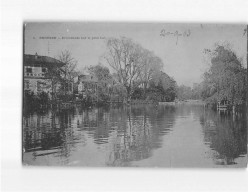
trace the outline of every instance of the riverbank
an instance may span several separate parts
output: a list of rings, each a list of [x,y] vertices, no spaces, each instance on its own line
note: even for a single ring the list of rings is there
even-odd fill
[[[206,103],[204,101],[200,100],[179,100],[181,101],[167,102],[159,102],[158,104],[160,105],[171,106],[184,104],[193,105],[206,105]]]
[[[201,100],[190,100],[192,99],[189,100],[179,101],[175,103],[179,104],[183,104],[198,105],[205,105],[206,104],[205,101]]]

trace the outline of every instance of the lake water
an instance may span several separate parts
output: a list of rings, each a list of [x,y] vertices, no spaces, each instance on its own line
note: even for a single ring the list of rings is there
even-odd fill
[[[23,165],[31,165],[74,166],[107,167],[105,166],[158,167],[246,167],[247,161],[247,130],[245,116],[240,115],[234,117],[230,114],[226,113],[219,113],[199,105],[156,106],[152,105],[140,106],[125,107],[119,106],[84,109],[79,106],[69,110],[57,111],[48,110],[38,113],[24,113],[23,120]]]

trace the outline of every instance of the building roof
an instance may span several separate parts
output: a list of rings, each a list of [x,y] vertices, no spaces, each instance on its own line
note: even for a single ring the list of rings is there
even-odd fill
[[[35,66],[51,66],[49,65],[63,66],[66,64],[54,58],[47,56],[42,56],[35,54],[37,55],[24,54],[24,66],[30,65]]]

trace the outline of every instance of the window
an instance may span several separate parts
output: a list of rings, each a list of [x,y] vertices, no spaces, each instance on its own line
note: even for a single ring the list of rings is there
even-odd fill
[[[32,73],[32,68],[26,68],[26,72],[28,73]]]

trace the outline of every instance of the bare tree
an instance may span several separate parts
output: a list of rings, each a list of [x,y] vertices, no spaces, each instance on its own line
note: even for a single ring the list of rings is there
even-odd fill
[[[121,84],[125,87],[126,91],[127,98],[128,102],[131,98],[132,93],[133,93],[135,88],[140,85],[142,81],[141,80],[140,75],[144,66],[144,60],[143,58],[144,54],[144,50],[140,45],[135,43],[130,39],[123,37],[119,39],[115,38],[111,38],[107,40],[107,51],[104,57],[107,63],[114,71],[117,75],[118,80],[120,84]]]
[[[65,96],[66,95],[69,89],[69,86],[71,86],[73,90],[73,82],[75,77],[78,76],[78,71],[76,71],[77,62],[72,56],[71,52],[67,50],[66,50],[64,51],[63,51],[59,54],[58,59],[62,62],[66,64],[61,68],[61,69],[63,73],[63,77],[62,75],[63,80],[62,84],[63,86]]]
[[[49,66],[47,67],[48,71],[46,71],[45,76],[47,78],[48,78],[44,85],[46,89],[51,89],[51,97],[52,101],[56,100],[57,98],[57,97],[59,86],[63,82],[63,78],[61,76],[61,67],[57,66]]]
[[[161,59],[153,54],[152,52],[148,50],[144,50],[142,57],[142,62],[144,65],[141,71],[140,78],[143,85],[144,91],[145,94],[146,92],[146,90],[150,81],[152,80],[153,76],[160,72],[163,66],[163,63]]]

